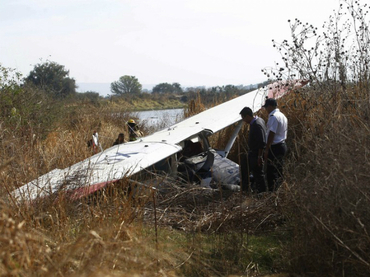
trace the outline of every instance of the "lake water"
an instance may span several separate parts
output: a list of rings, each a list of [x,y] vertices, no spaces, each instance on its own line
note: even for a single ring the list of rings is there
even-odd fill
[[[143,124],[145,124],[145,126],[158,128],[159,129],[168,127],[184,119],[184,109],[166,109],[164,110],[152,110],[136,112],[135,115],[140,121]]]

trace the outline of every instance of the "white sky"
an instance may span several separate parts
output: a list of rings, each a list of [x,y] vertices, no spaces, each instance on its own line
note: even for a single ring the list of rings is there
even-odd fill
[[[77,83],[110,83],[117,80],[124,75],[135,75],[141,84],[153,84],[178,82],[183,86],[249,85],[267,80],[260,69],[274,66],[275,62],[280,62],[280,57],[272,45],[272,39],[279,41],[289,38],[290,31],[288,21],[296,18],[320,28],[338,6],[340,0],[103,0],[0,0],[0,63],[5,67],[15,68],[25,76],[32,70],[34,65],[47,60],[54,61],[65,66]]]

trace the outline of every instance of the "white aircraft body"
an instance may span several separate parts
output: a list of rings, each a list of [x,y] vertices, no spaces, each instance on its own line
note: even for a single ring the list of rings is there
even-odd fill
[[[239,113],[243,107],[248,106],[255,112],[259,110],[267,97],[279,98],[292,89],[302,87],[307,82],[296,81],[287,85],[269,86],[252,91],[195,115],[169,127],[135,141],[113,146],[65,169],[55,169],[20,187],[12,192],[13,199],[30,201],[40,197],[46,197],[61,190],[70,192],[74,192],[76,198],[90,194],[110,184],[139,172],[152,166],[160,168],[164,166],[166,172],[170,174],[176,174],[178,165],[177,153],[183,151],[186,141],[190,140],[194,142],[203,141],[205,153],[194,157],[188,162],[196,164],[195,169],[203,168],[208,162],[208,167],[212,169],[212,177],[208,176],[208,181],[211,177],[216,181],[225,184],[237,184],[239,173],[239,165],[226,158],[242,125],[241,117]],[[238,123],[225,149],[216,151],[209,147],[207,136],[236,123]]]

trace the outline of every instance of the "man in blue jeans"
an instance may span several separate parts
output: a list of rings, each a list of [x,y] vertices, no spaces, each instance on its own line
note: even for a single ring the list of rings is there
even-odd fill
[[[248,107],[246,107],[241,110],[240,114],[242,118],[242,120],[250,125],[248,139],[248,152],[247,156],[243,155],[241,157],[241,170],[242,184],[241,188],[243,191],[247,191],[249,187],[249,183],[253,183],[252,190],[253,191],[258,193],[266,191],[265,179],[263,165],[263,153],[266,143],[266,129],[265,122],[262,118],[253,115],[253,111]],[[250,172],[253,174],[253,182],[250,182],[249,177]]]
[[[267,130],[267,141],[265,150],[264,154],[264,158],[267,162],[266,175],[269,191],[273,191],[277,189],[282,183],[283,179],[283,172],[284,158],[287,152],[287,147],[285,142],[287,138],[288,122],[286,117],[277,107],[277,101],[273,98],[268,98],[263,106],[268,113]]]

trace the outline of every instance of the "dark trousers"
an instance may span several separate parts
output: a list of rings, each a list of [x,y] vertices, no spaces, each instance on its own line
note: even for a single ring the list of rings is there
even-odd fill
[[[264,170],[263,166],[258,166],[258,155],[253,153],[249,153],[248,155],[242,155],[241,160],[241,172],[242,184],[241,189],[244,191],[249,191],[249,188],[251,188],[253,192],[257,192],[258,193],[266,191],[266,186],[265,179]]]
[[[271,145],[268,155],[268,158],[266,171],[266,175],[268,186],[269,191],[274,191],[282,184],[283,178],[283,173],[284,159],[287,152],[287,147],[285,143],[280,143],[275,145]]]

